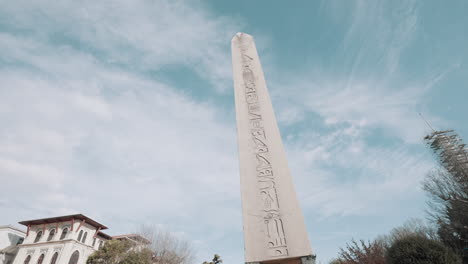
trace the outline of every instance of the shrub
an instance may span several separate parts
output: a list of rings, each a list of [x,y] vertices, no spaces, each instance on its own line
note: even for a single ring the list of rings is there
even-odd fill
[[[453,251],[442,244],[441,242],[433,240],[420,236],[408,236],[395,240],[387,252],[387,264],[461,264],[461,260],[459,258]]]

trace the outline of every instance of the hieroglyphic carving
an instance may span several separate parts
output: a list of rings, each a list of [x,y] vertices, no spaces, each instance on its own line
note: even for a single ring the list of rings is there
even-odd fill
[[[242,75],[244,83],[244,93],[248,109],[249,126],[254,154],[256,159],[256,172],[258,191],[258,195],[261,205],[261,213],[265,226],[266,237],[265,242],[269,256],[274,257],[281,257],[289,255],[283,225],[283,221],[278,207],[280,207],[276,188],[275,177],[272,167],[268,145],[267,137],[265,132],[256,84],[252,63],[253,59],[245,53],[248,47],[241,46],[242,66]]]

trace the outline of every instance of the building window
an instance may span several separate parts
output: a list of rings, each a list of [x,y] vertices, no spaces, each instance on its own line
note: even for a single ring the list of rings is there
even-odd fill
[[[68,228],[64,228],[61,235],[60,240],[61,240],[65,239],[68,232]]]
[[[44,254],[41,254],[39,258],[38,259],[37,264],[42,264],[44,258]]]
[[[85,244],[86,243],[87,233],[88,232],[85,232],[83,237],[82,242],[83,243]]]
[[[28,255],[25,260],[24,263],[25,264],[29,264],[29,263],[31,259],[31,255]]]
[[[16,244],[17,245],[22,244],[24,242],[24,238],[22,237],[20,238],[19,238]]]
[[[99,241],[99,243],[98,250],[102,248],[103,244],[103,241]]]
[[[48,235],[47,241],[51,241],[53,238],[55,234],[56,230],[54,229],[53,229],[49,231],[49,237]]]
[[[78,262],[79,257],[79,253],[77,249],[71,256],[69,261],[68,264],[77,264]]]
[[[55,264],[57,260],[58,256],[58,252],[54,253],[54,254],[51,260],[50,264]]]
[[[82,230],[79,232],[78,239],[76,240],[81,241],[82,236],[83,234],[83,230]]]
[[[92,243],[92,247],[94,247],[96,242],[96,238],[94,238]]]
[[[44,231],[38,231],[36,237],[34,241],[34,243],[36,243],[41,239],[43,232]]]

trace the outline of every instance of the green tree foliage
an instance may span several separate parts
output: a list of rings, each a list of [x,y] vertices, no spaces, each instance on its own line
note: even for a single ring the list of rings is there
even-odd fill
[[[365,241],[361,240],[358,242],[352,239],[351,243],[347,244],[345,249],[342,248],[339,254],[339,258],[333,261],[332,263],[339,264],[385,264],[385,248],[383,244],[377,241],[365,243]]]
[[[430,196],[431,215],[439,227],[438,232],[440,239],[454,250],[460,255],[465,254],[465,263],[468,263],[468,253],[466,248],[468,248],[468,151],[462,141],[452,129],[448,131],[436,131],[425,137],[425,141],[430,147],[438,159],[442,168],[427,175],[424,184],[424,188]]]
[[[223,261],[219,255],[217,254],[215,254],[214,257],[211,262],[204,261],[203,264],[219,264],[223,262]]]
[[[452,250],[445,246],[441,242],[433,240],[420,236],[407,236],[403,238],[397,239],[387,251],[387,264],[460,264],[461,260]]]
[[[357,242],[353,240],[350,244],[347,244],[346,248],[341,250],[337,259],[333,260],[330,264],[354,264],[369,263],[376,264],[387,263],[386,259],[386,255],[389,249],[395,242],[408,237],[419,237],[430,240],[439,241],[437,234],[437,230],[432,226],[428,225],[423,221],[419,219],[410,219],[403,224],[403,225],[393,228],[388,234],[379,236],[372,242],[365,243],[363,240]]]
[[[149,249],[145,248],[138,247],[133,243],[126,240],[122,241],[118,240],[112,240],[105,243],[103,247],[95,252],[89,256],[86,263],[89,264],[152,264],[152,253]]]

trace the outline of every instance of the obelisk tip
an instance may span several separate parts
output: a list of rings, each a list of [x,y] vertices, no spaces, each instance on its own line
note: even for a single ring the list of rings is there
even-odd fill
[[[250,39],[254,38],[250,35],[246,33],[241,32],[237,32],[239,33],[236,33],[232,39],[232,42],[241,40],[242,39]]]

